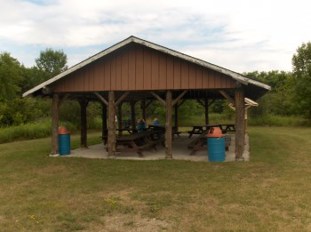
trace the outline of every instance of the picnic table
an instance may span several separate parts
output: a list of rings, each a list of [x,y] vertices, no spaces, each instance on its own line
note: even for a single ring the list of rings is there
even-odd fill
[[[188,137],[191,138],[193,134],[197,134],[200,135],[204,132],[206,132],[212,127],[219,127],[222,125],[218,124],[209,124],[207,125],[203,125],[197,126],[197,125],[192,127],[192,130],[188,131],[189,135]]]
[[[220,124],[220,127],[223,133],[231,132],[235,132],[235,124]]]
[[[129,135],[119,136],[116,139],[116,151],[123,152],[130,152],[132,151],[138,153],[139,157],[143,157],[143,155],[142,151],[149,148],[157,149],[156,147],[158,144],[163,142],[163,137],[157,132],[159,131],[151,130],[147,130],[142,132],[134,133]]]
[[[206,125],[194,126],[193,125],[192,130],[188,131],[189,134],[188,138],[191,138],[193,134],[197,134],[200,135],[204,132],[207,132],[210,128],[215,127],[219,127],[222,131],[223,135],[224,134],[228,132],[234,132],[235,130],[235,125],[233,124],[210,124]]]
[[[166,129],[165,128],[164,126],[154,125],[149,125],[148,128],[149,129],[155,130],[160,132],[164,134]],[[173,136],[176,135],[179,137],[181,133],[182,132],[178,131],[178,127],[174,126],[172,128],[172,134]]]

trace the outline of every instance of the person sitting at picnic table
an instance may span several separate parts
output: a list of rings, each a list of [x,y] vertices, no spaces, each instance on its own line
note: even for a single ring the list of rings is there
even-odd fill
[[[138,132],[142,132],[143,131],[146,129],[146,124],[144,120],[145,119],[140,119],[137,124],[136,128]]]
[[[156,118],[155,117],[152,123],[153,126],[160,126],[160,123],[158,119]]]

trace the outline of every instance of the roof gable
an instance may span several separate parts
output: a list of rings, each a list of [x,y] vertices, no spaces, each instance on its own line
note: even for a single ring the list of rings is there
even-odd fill
[[[23,94],[23,97],[30,95],[55,83],[75,72],[82,69],[88,65],[95,62],[104,57],[132,43],[140,45],[160,52],[180,59],[209,69],[221,74],[223,74],[244,85],[250,84],[255,86],[266,90],[270,90],[269,86],[257,81],[247,78],[242,75],[232,71],[216,65],[207,62],[187,55],[182,53],[142,39],[138,38],[134,36],[130,36],[130,37],[114,45],[75,65],[58,75],[36,86]]]

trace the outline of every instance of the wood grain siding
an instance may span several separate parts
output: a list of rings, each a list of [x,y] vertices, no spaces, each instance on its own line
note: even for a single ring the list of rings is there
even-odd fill
[[[122,89],[124,90],[128,90],[129,88],[129,63],[128,61],[129,53],[124,53],[122,56],[122,70],[121,74],[122,84]]]
[[[117,77],[117,60],[115,56],[113,56],[111,60],[112,61],[111,64],[111,75],[110,77],[111,81],[111,85],[109,90],[112,90],[117,89],[117,81],[116,83]],[[119,82],[118,90],[119,88],[121,91],[120,85],[121,87],[121,83]]]
[[[196,85],[196,68],[193,64],[189,64],[188,66],[189,70],[188,68],[189,78],[189,86],[187,87],[191,88],[195,88],[196,87],[195,83]]]
[[[104,83],[103,90],[111,90],[111,61],[110,59],[106,59],[106,62],[104,62],[104,65],[102,65],[104,68],[103,72],[104,74]]]
[[[135,90],[136,88],[136,55],[135,50],[129,50],[129,77],[128,75],[129,81],[129,89],[131,90]]]
[[[151,52],[147,49],[145,47],[143,55],[144,54],[143,60],[144,68],[143,76],[142,78],[144,83],[143,85],[143,89],[146,90],[150,90],[152,85],[151,81],[152,75],[151,76],[152,66],[152,56]]]
[[[174,83],[173,84],[172,89],[180,89],[181,87],[181,61],[179,59],[175,58],[174,60],[173,67],[173,79]]]
[[[166,67],[166,73],[167,73],[166,77],[162,77],[161,76],[161,81],[163,81],[163,78],[167,79],[166,80],[166,89],[173,89],[174,85],[174,58],[170,56],[167,56]]]
[[[136,53],[135,67],[136,73],[135,71],[136,84],[134,90],[140,90],[144,89],[144,82],[143,78],[144,74],[144,57],[143,48],[139,47],[138,47],[135,53]]]
[[[55,83],[52,87],[55,92],[73,92],[114,91],[156,90],[177,89],[212,89],[235,88],[235,82],[232,78],[220,73],[170,55],[139,45],[132,45],[120,49],[80,69]]]
[[[181,66],[181,89],[188,89],[189,87],[189,78],[190,80],[189,73],[188,62],[184,61],[182,61]]]
[[[166,89],[167,83],[167,57],[163,55],[160,55],[159,60],[159,77],[158,75],[159,81],[159,89]]]
[[[151,76],[151,85],[152,89],[159,89],[159,84],[160,80],[159,73],[159,54],[155,52],[155,53],[152,54],[152,60],[151,65],[152,63]]]

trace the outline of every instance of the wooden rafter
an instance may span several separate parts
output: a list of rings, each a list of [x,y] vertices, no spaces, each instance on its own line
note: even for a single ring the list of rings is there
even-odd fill
[[[166,106],[166,101],[163,100],[160,96],[153,92],[150,93],[158,100],[162,103],[162,105]]]
[[[228,94],[224,91],[222,90],[218,91],[220,92],[220,94],[224,96],[230,103],[234,104],[235,102],[233,98]]]
[[[131,92],[126,91],[128,92],[123,93],[115,103],[116,106],[120,104],[129,94]]]
[[[177,105],[179,107],[183,104],[185,104],[183,103],[187,100],[185,99],[183,99],[179,101]]]
[[[96,92],[94,92],[95,95],[107,106],[108,106],[108,102],[100,93]]]
[[[178,101],[189,91],[185,90],[177,97],[177,98],[173,100],[172,105],[173,106],[178,103]]]

